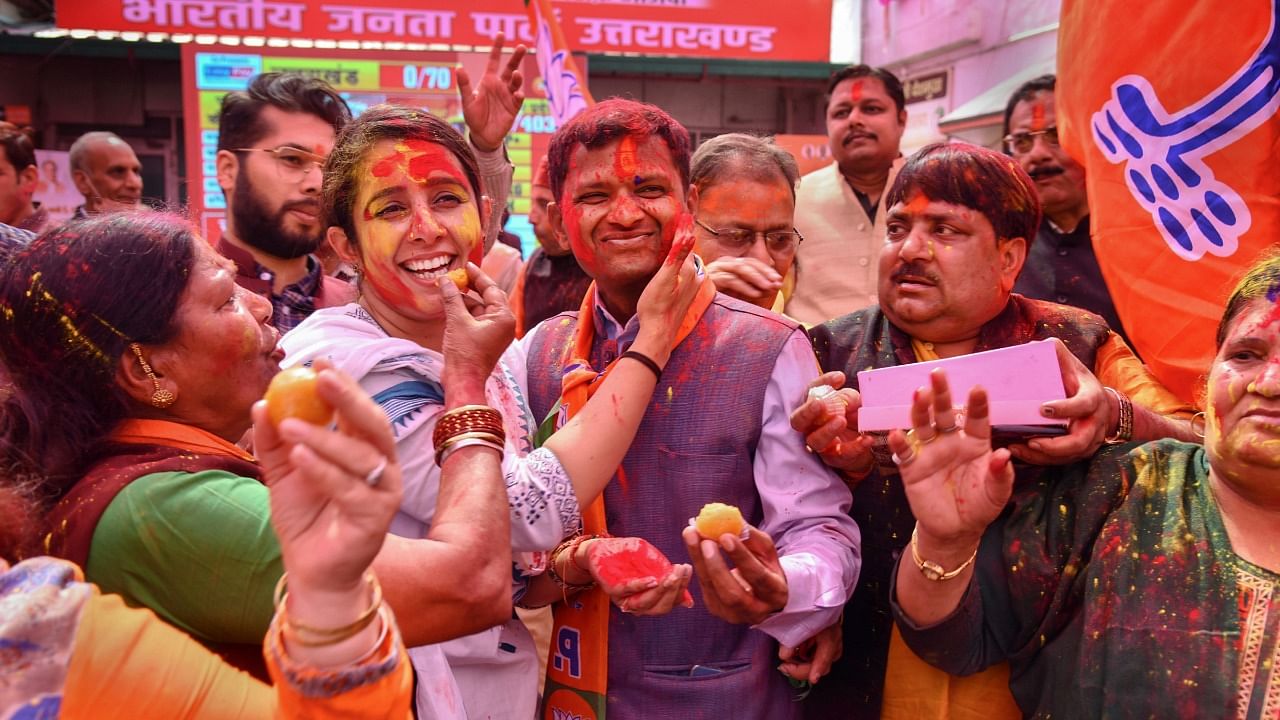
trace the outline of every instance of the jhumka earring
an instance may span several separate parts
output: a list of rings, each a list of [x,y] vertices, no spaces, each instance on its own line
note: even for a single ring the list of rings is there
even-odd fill
[[[167,408],[175,402],[176,398],[174,394],[166,389],[162,388],[152,368],[142,355],[141,349],[138,343],[131,343],[130,348],[137,358],[144,372],[153,383],[155,388],[150,401],[153,406],[160,409]]]

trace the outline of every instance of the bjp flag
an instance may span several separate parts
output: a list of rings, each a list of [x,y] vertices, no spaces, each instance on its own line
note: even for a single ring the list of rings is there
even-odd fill
[[[595,102],[587,89],[585,78],[577,67],[549,0],[524,0],[535,34],[536,61],[545,85],[545,93],[558,127]]]
[[[1233,281],[1276,241],[1280,226],[1280,174],[1276,152],[1280,131],[1280,38],[1276,24],[1280,0],[1236,0],[1227,4],[1180,0],[1140,3],[1099,0],[1064,0],[1060,26],[1056,99],[1064,146],[1086,166],[1094,249],[1125,329],[1146,363],[1164,384],[1187,400],[1196,400],[1214,353],[1214,334]]]

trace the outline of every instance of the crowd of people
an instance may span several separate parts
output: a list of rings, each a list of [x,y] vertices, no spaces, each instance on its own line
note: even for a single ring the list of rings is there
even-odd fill
[[[356,116],[324,81],[266,72],[222,100],[216,167],[228,219],[212,245],[183,215],[141,207],[140,165],[126,142],[108,132],[87,133],[70,148],[73,181],[86,200],[69,222],[53,224],[30,199],[40,176],[29,137],[0,128],[0,583],[0,717],[96,717],[747,718],[1260,717],[1277,708],[1275,599],[1280,593],[1280,254],[1261,258],[1227,297],[1202,401],[1190,404],[1164,388],[1129,346],[1091,246],[1085,172],[1058,144],[1052,75],[1029,81],[1009,98],[1002,152],[964,144],[934,144],[904,158],[899,148],[907,116],[902,85],[889,70],[858,65],[832,75],[825,117],[834,164],[801,177],[794,159],[767,138],[734,132],[692,146],[689,131],[659,107],[617,97],[593,105],[557,129],[530,185],[537,250],[523,263],[498,241],[514,174],[503,144],[523,104],[522,46],[505,57],[500,38],[481,78],[458,73],[465,129],[409,106],[377,105]],[[1042,341],[1053,342],[1066,396],[1038,409],[1065,429],[1060,435],[994,434],[985,390],[954,398],[942,370],[911,397],[911,428],[860,431],[858,373]],[[332,422],[275,421],[263,396],[281,368],[311,368]],[[745,522],[742,533],[706,537],[690,522],[708,502],[735,505]]]

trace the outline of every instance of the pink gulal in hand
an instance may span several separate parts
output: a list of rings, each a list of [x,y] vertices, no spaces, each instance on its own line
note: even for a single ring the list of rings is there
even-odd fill
[[[652,578],[660,582],[672,572],[673,564],[657,548],[641,538],[630,537],[626,538],[603,538],[591,544],[588,550],[600,580],[605,585],[620,586],[634,580]],[[687,605],[692,602],[692,597],[686,589],[683,599]]]

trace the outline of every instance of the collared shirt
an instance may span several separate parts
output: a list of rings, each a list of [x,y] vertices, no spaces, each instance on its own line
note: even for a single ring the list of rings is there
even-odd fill
[[[307,272],[296,282],[285,287],[278,294],[274,290],[275,273],[255,261],[251,253],[223,238],[217,248],[222,255],[235,262],[237,269],[237,284],[269,299],[273,309],[271,323],[282,333],[288,332],[300,324],[319,307],[325,307],[336,303],[324,302],[320,297],[324,291],[323,267],[314,256],[307,255]],[[343,302],[354,299],[354,291]]]
[[[807,383],[819,374],[812,347],[803,330],[795,329],[778,356],[764,392],[761,434],[753,458],[753,476],[765,515],[760,527],[777,544],[788,587],[787,605],[755,627],[775,638],[781,644],[793,647],[837,621],[857,579],[860,567],[859,530],[847,513],[851,497],[847,488],[817,456],[807,451],[802,437],[791,428],[788,415],[807,397]],[[597,297],[593,312],[597,335],[607,340],[602,360],[610,361],[629,348],[638,335],[639,321],[635,315],[624,325],[611,315]],[[527,350],[537,332],[531,332],[511,346],[503,358],[527,394]]]
[[[1072,232],[1064,232],[1046,217],[1042,221],[1036,237],[1029,250],[1026,262],[1015,284],[1014,291],[1024,296],[1081,308],[1102,316],[1111,328],[1128,341],[1097,261],[1090,237],[1090,218],[1086,215]]]

